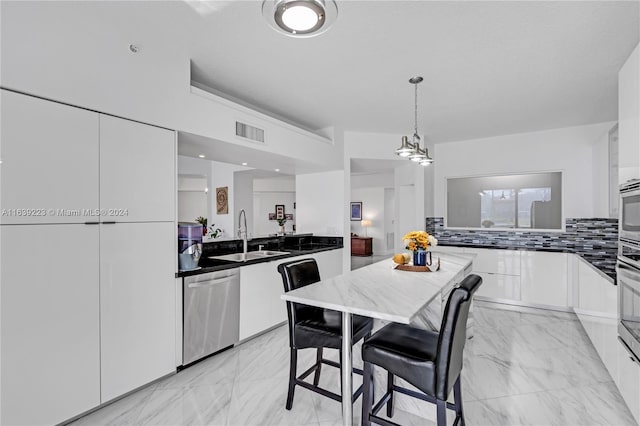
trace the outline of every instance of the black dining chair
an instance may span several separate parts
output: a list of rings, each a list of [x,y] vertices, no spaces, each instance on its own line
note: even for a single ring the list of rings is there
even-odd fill
[[[463,351],[466,340],[467,320],[472,297],[482,283],[482,277],[472,274],[463,279],[459,286],[450,293],[443,316],[440,331],[436,332],[394,323],[385,326],[364,342],[362,348],[362,356],[364,364],[363,383],[362,426],[369,426],[372,422],[385,426],[399,425],[376,415],[386,403],[387,417],[393,417],[394,391],[437,404],[437,426],[446,426],[446,408],[453,409],[456,414],[454,425],[464,425],[460,380],[463,363]],[[380,366],[387,371],[387,392],[374,407],[373,365]],[[394,385],[394,376],[400,377],[421,391],[421,393]],[[453,387],[454,404],[448,403],[447,399]]]
[[[340,368],[342,364],[323,358],[323,348],[338,349],[342,360],[342,313],[335,311],[287,301],[288,322],[290,349],[290,369],[286,410],[292,409],[295,386],[298,385],[340,402],[342,396],[318,386],[322,364]],[[320,281],[318,266],[314,259],[310,258],[280,264],[277,268],[282,277],[285,292],[306,286]],[[371,335],[374,320],[353,314],[352,325],[352,340],[354,344],[360,340]],[[316,362],[297,378],[297,350],[317,347]],[[352,400],[354,402],[362,392],[363,387],[361,385],[354,393]],[[303,380],[313,372],[315,372],[312,384]],[[353,373],[362,374],[362,370],[353,368]]]

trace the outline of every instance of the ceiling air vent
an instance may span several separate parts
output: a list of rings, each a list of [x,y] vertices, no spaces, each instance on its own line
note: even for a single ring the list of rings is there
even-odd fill
[[[257,142],[264,143],[264,130],[241,122],[236,121],[236,135],[245,138],[252,140]]]

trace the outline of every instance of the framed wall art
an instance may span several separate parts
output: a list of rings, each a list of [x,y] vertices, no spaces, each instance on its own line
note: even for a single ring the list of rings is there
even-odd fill
[[[350,213],[350,220],[353,221],[358,221],[362,220],[362,202],[351,202]]]

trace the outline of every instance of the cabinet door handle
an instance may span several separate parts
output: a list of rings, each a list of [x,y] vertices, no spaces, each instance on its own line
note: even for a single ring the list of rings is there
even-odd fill
[[[104,221],[100,223],[103,223],[101,224],[107,225],[116,224],[116,222],[114,221]]]
[[[195,288],[210,287],[216,285],[221,284],[232,281],[233,278],[229,277],[230,278],[224,278],[211,280],[200,283],[194,283],[188,284],[188,288]]]
[[[100,224],[100,222],[94,221],[87,221],[89,222],[84,222],[85,225],[96,225]]]

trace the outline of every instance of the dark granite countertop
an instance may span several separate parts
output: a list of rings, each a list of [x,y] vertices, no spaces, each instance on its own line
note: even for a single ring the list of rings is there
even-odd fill
[[[343,248],[343,237],[334,237],[314,236],[310,234],[299,234],[275,237],[254,238],[248,242],[248,252],[256,251],[262,246],[268,250],[287,252],[287,254],[248,260],[243,262],[237,262],[211,258],[216,256],[242,252],[242,240],[216,241],[204,244],[203,253],[198,264],[199,269],[184,271],[180,271],[175,274],[176,278],[196,275],[261,263],[284,260],[288,258]]]
[[[292,257],[305,255],[344,248],[341,246],[331,246],[329,247],[318,247],[305,250],[297,250],[283,249],[289,253],[285,255],[267,257],[240,262],[228,261],[216,259],[212,259],[208,257],[200,259],[199,265],[200,269],[176,272],[176,277],[183,277],[236,268],[266,262],[283,260]]]

